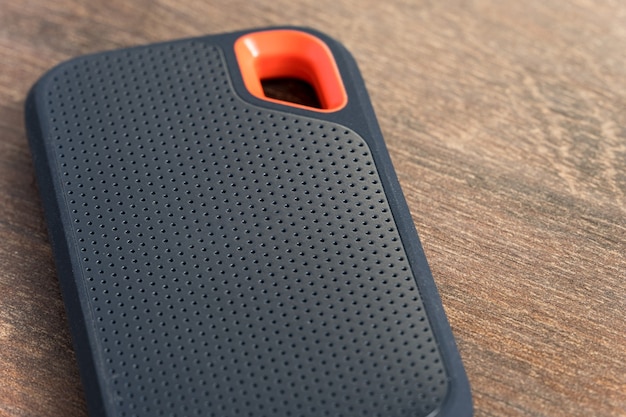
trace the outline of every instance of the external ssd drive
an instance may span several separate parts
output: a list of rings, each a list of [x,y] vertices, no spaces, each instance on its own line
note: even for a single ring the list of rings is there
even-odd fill
[[[472,410],[469,387],[447,320],[354,58],[337,42],[314,30],[295,28],[270,28],[182,40],[78,57],[51,70],[32,88],[26,103],[26,124],[60,282],[91,416],[318,417],[471,416]],[[303,84],[315,95],[313,102],[295,100],[270,90],[283,81]]]

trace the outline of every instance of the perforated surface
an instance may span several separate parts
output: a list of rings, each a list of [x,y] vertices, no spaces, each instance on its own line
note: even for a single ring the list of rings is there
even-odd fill
[[[73,228],[71,237],[80,253],[79,277],[88,292],[98,357],[103,361],[104,388],[118,416],[384,416],[423,416],[436,409],[446,395],[447,379],[418,291],[368,147],[358,135],[330,123],[254,107],[234,96],[219,48],[197,41],[94,56],[74,62],[57,75],[47,103],[62,189]]]

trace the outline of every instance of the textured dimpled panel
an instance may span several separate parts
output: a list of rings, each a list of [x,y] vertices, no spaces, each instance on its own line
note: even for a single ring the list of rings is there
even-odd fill
[[[116,416],[213,416],[217,417],[426,416],[441,404],[447,392],[447,376],[367,144],[355,133],[332,123],[255,107],[235,96],[220,49],[199,40],[92,56],[72,63],[57,75],[47,95],[53,144],[59,165],[61,187],[72,226],[70,236],[81,256],[79,278],[89,294],[89,308],[94,318],[95,354],[103,360],[103,380]]]

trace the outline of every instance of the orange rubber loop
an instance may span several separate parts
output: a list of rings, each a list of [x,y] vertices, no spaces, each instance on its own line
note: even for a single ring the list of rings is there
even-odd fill
[[[347,95],[337,66],[330,50],[327,45],[318,38],[307,33],[295,30],[271,30],[247,34],[239,38],[234,45],[235,52],[245,86],[252,95],[260,99],[309,110],[325,112],[333,112],[342,109],[347,103]],[[273,78],[296,78],[308,82],[318,94],[322,108],[320,109],[266,97],[260,80]]]

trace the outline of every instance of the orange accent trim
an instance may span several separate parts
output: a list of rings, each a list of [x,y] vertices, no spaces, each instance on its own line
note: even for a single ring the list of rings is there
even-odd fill
[[[270,30],[247,34],[241,37],[235,42],[234,49],[244,83],[249,92],[255,97],[265,100],[304,109],[325,112],[333,112],[342,109],[347,103],[347,95],[338,69],[332,54],[327,45],[318,38],[307,33],[295,30]],[[261,79],[278,78],[282,77],[298,78],[310,83],[318,95],[322,108],[320,109],[266,97],[261,84]]]

